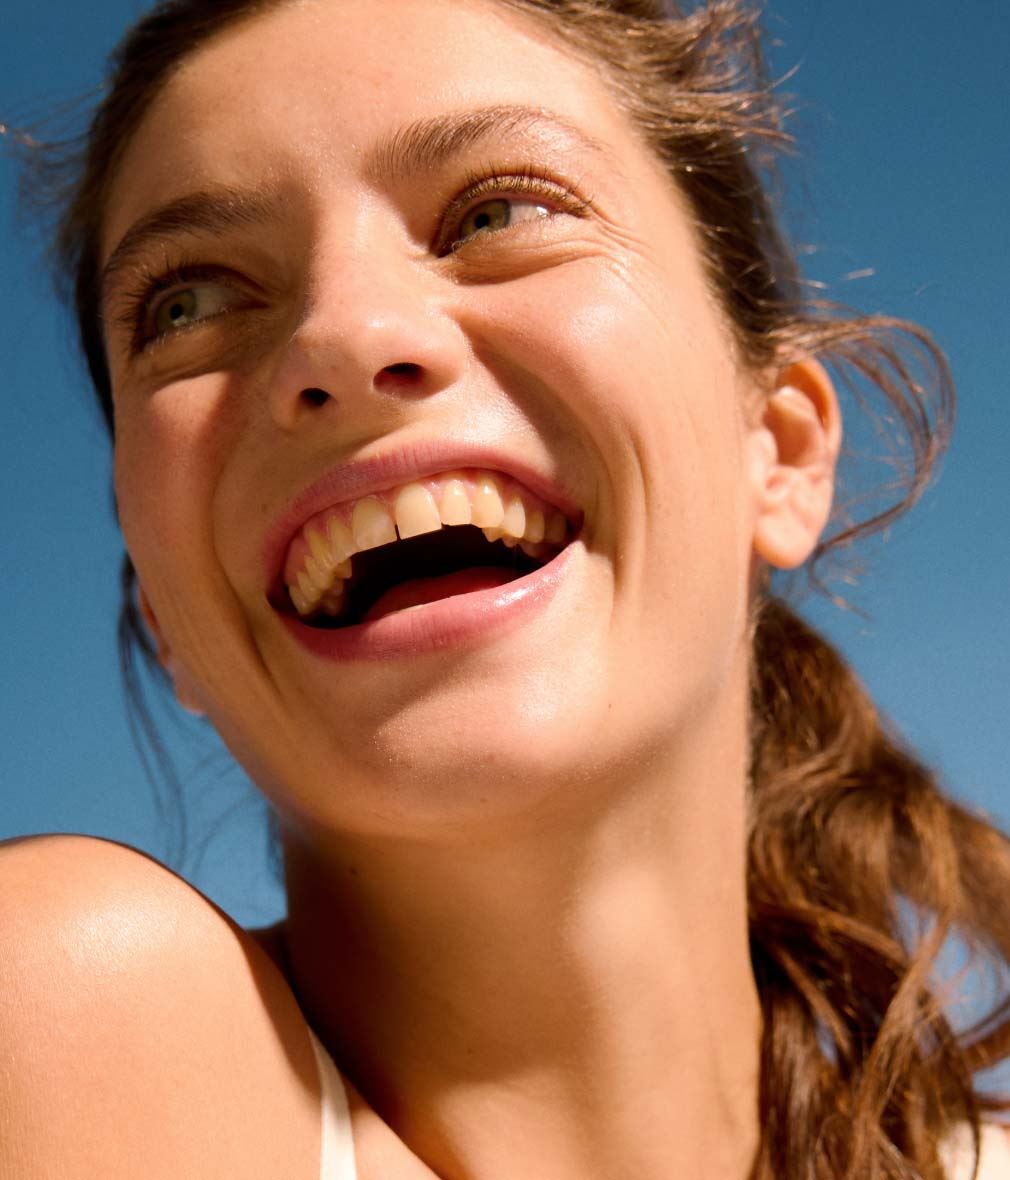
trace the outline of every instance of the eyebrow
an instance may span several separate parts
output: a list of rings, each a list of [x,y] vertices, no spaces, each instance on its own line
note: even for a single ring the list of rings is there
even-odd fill
[[[225,186],[215,186],[207,189],[191,193],[158,206],[131,225],[111,254],[102,271],[100,286],[103,301],[107,298],[116,281],[152,243],[191,233],[218,233],[226,229],[262,225],[275,214],[280,203],[278,197]]]
[[[604,157],[613,172],[618,165],[605,145],[559,114],[532,106],[511,104],[490,106],[416,120],[383,138],[366,153],[363,171],[368,180],[398,179],[437,170],[450,159],[492,137],[540,133],[568,147]],[[104,303],[118,279],[152,243],[189,234],[216,234],[228,229],[262,225],[277,214],[282,204],[279,196],[224,186],[213,186],[167,202],[139,218],[122,237],[103,268],[100,285],[101,297]]]
[[[567,146],[605,157],[613,164],[613,157],[604,144],[561,115],[534,106],[501,104],[421,119],[407,125],[379,141],[365,156],[365,176],[372,180],[397,179],[420,173],[435,171],[449,159],[493,136],[544,133],[568,142]]]

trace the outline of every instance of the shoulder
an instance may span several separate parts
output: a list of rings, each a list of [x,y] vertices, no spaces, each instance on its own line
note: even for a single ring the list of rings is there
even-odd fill
[[[207,970],[172,980],[175,985],[212,987],[220,978],[216,970],[238,954],[249,936],[209,900],[171,870],[140,850],[109,840],[86,836],[58,834],[28,837],[0,843],[0,966],[4,983],[17,990],[25,986],[29,977],[41,989],[31,992],[35,1001],[66,992],[67,986],[85,976],[93,984],[101,982],[103,994],[111,997],[119,986],[130,992],[145,969],[164,968],[170,959],[185,963],[187,953],[199,948]]]
[[[145,1177],[237,1175],[311,1177],[318,1173],[318,1091],[312,1050],[298,1006],[277,966],[256,940],[184,880],[142,852],[114,842],[81,836],[53,835],[0,843],[0,1082],[0,1175],[118,1179],[135,1176],[141,1159]]]

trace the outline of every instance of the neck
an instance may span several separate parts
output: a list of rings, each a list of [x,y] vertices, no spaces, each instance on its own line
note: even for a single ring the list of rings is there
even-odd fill
[[[290,974],[305,1012],[355,1086],[422,1160],[446,1180],[543,1177],[660,1180],[683,1174],[706,1180],[745,1180],[756,1148],[760,1011],[750,964],[746,917],[742,751],[736,751],[731,774],[724,755],[670,774],[644,776],[574,828],[569,820],[443,843],[354,843],[332,837],[285,842],[289,917],[286,932]]]

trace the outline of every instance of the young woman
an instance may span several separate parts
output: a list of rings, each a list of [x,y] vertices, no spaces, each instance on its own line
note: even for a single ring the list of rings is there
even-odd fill
[[[840,658],[768,592],[770,570],[798,568],[822,552],[843,428],[827,362],[877,383],[904,419],[919,461],[912,501],[942,440],[946,373],[924,334],[884,319],[844,320],[806,306],[759,182],[763,153],[781,134],[759,79],[751,20],[731,2],[683,15],[645,0],[229,0],[162,5],[126,39],[61,231],[86,356],[114,438],[117,503],[131,564],[125,618],[169,675],[180,703],[209,717],[274,808],[284,861],[289,917],[272,930],[244,932],[167,870],[123,847],[71,837],[23,841],[2,849],[0,1174],[14,1176],[613,1180],[970,1176],[980,1145],[984,1180],[1010,1175],[1010,1156],[970,1075],[1003,1056],[1002,1016],[956,1038],[931,987],[930,964],[950,925],[1006,953],[1009,868],[1004,838],[942,797],[924,768],[889,739]],[[911,383],[898,340],[937,363],[942,427],[929,433],[926,392]]]

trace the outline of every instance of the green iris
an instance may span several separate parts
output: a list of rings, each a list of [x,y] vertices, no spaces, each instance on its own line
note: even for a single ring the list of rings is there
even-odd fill
[[[460,224],[459,239],[464,240],[481,233],[501,230],[510,224],[512,216],[512,201],[504,199],[496,199],[480,203],[465,216]]]
[[[196,318],[198,300],[196,290],[189,288],[175,293],[158,307],[155,318],[155,330],[159,333],[163,333],[186,326]]]

